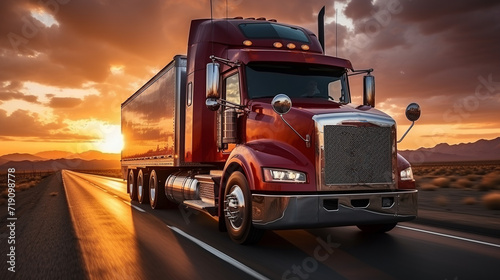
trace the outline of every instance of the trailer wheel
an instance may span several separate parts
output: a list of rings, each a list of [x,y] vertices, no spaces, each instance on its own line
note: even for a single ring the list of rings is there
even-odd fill
[[[149,177],[149,198],[150,204],[152,209],[158,209],[165,208],[167,204],[167,199],[165,193],[164,186],[160,183],[164,181],[165,180],[160,180],[159,176],[155,170],[152,170]]]
[[[374,234],[387,232],[393,229],[397,224],[398,223],[390,223],[386,224],[382,224],[366,225],[357,225],[358,228],[362,231],[368,233]]]
[[[137,176],[137,200],[142,204],[146,204],[149,200],[149,187],[148,189],[149,184],[149,180],[145,180],[144,177],[148,175],[142,170],[144,169],[140,169]]]
[[[127,180],[127,191],[132,202],[137,200],[137,189],[136,178],[135,173],[133,169],[130,169],[129,172]]]
[[[224,196],[224,218],[228,233],[231,239],[235,242],[241,244],[252,244],[258,242],[261,238],[265,230],[255,228],[252,223],[252,212],[251,197],[248,182],[243,174],[239,171],[235,171],[229,177]]]

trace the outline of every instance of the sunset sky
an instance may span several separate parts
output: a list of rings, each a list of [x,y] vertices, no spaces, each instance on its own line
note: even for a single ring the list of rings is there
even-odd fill
[[[1,0],[0,5],[0,155],[11,153],[33,153],[50,150],[60,150],[80,153],[89,150],[99,150],[105,152],[120,152],[120,104],[165,65],[177,54],[186,54],[189,24],[192,19],[210,17],[210,0],[116,0]],[[251,0],[214,0],[214,17],[264,17],[305,27],[316,32],[316,16],[321,7],[326,6],[326,53],[349,59],[356,69],[374,68],[377,89],[376,106],[396,119],[400,137],[410,124],[404,117],[405,106],[413,101],[419,103],[422,109],[422,117],[404,141],[399,145],[399,149],[415,149],[421,147],[431,147],[443,142],[451,144],[497,138],[500,133],[500,2],[492,0],[476,1],[384,0],[305,1],[301,0],[274,1]],[[353,78],[350,83],[355,102],[361,102],[360,87],[362,80]],[[335,26],[335,10],[339,25]]]

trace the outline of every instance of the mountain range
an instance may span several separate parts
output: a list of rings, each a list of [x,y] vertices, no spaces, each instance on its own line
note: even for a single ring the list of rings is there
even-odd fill
[[[483,161],[493,161],[500,160],[500,137],[490,140],[479,140],[473,143],[464,143],[451,145],[444,143],[439,144],[432,148],[420,148],[416,150],[407,150],[399,151],[400,154],[413,164],[444,162],[460,162]]]
[[[33,171],[31,170],[44,171],[51,171],[63,169],[76,169],[85,170],[94,169],[120,169],[120,154],[110,154],[97,151],[88,151],[81,153],[73,153],[62,151],[47,151],[34,154],[20,153],[9,154],[0,156],[0,172],[4,172],[9,168],[16,168],[16,170]],[[442,162],[456,162],[489,161],[500,160],[500,137],[490,140],[480,140],[473,143],[466,143],[451,145],[445,143],[439,144],[432,148],[420,148],[416,150],[403,150],[398,152],[413,164],[433,163]]]
[[[4,172],[9,168],[15,168],[20,171],[53,171],[63,169],[77,169],[81,170],[98,169],[120,169],[120,154],[110,154],[92,150],[81,153],[74,153],[62,151],[47,151],[34,154],[22,153],[16,153],[0,156],[0,172]]]

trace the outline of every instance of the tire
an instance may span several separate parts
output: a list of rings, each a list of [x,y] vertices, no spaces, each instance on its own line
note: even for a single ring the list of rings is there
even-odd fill
[[[258,242],[261,238],[265,230],[255,228],[252,223],[252,215],[251,196],[248,182],[244,175],[240,171],[235,171],[230,176],[224,192],[224,218],[228,234],[233,241],[239,244],[253,244]]]
[[[357,226],[361,231],[372,234],[383,233],[387,232],[393,229],[397,224],[398,223],[391,223],[387,224],[383,224],[367,225],[357,225]]]
[[[137,199],[141,204],[145,204],[149,202],[149,177],[147,173],[142,169],[140,169],[137,176]],[[145,177],[147,178],[145,181]]]
[[[161,209],[166,207],[168,203],[167,198],[165,194],[164,181],[165,181],[163,178],[159,178],[158,173],[154,170],[152,170],[149,177],[149,198],[150,204],[152,209]]]
[[[136,171],[135,173],[133,169],[130,169],[129,172],[127,180],[127,191],[129,194],[130,200],[133,201],[137,201],[137,192],[136,175]]]

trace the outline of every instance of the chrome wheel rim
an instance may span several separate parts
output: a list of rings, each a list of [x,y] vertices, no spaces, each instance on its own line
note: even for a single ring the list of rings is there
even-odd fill
[[[231,191],[226,197],[224,211],[227,218],[230,224],[233,229],[238,230],[242,227],[245,219],[245,209],[246,205],[245,204],[244,195],[242,190],[237,184],[231,187]]]
[[[132,194],[133,192],[133,187],[134,183],[133,176],[132,174],[129,174],[129,193]]]
[[[154,179],[152,180],[150,180],[150,197],[151,201],[155,201],[156,199],[155,195],[156,191],[156,180]]]
[[[143,188],[142,184],[138,184],[138,198],[141,199],[142,199],[142,194]]]

